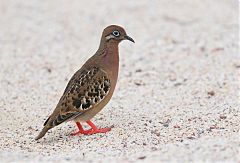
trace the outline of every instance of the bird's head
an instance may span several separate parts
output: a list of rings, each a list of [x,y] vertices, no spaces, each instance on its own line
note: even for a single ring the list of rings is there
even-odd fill
[[[131,37],[127,35],[125,30],[121,27],[116,25],[111,25],[107,27],[103,30],[102,39],[103,40],[108,43],[119,43],[123,40],[128,40],[134,43],[135,43],[135,42]]]

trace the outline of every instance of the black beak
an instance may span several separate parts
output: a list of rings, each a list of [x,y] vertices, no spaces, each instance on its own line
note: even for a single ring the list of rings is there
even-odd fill
[[[134,43],[136,42],[131,38],[132,37],[125,35],[127,36],[124,36],[125,39],[130,41]]]

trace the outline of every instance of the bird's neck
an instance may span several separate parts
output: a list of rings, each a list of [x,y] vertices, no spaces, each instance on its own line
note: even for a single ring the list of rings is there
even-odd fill
[[[99,48],[97,54],[98,52],[99,57],[101,57],[101,61],[103,65],[113,72],[118,72],[119,66],[119,58],[118,43],[112,42],[114,43],[105,42],[101,44]],[[117,77],[118,74],[113,74],[113,75]]]

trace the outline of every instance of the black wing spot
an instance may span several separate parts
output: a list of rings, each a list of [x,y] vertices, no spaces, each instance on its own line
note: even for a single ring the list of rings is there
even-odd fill
[[[86,99],[86,104],[85,102],[82,106],[83,109],[86,109],[90,107],[91,105],[91,100],[90,99]]]
[[[104,87],[104,92],[107,93],[109,89],[109,87],[107,86]]]
[[[74,107],[79,108],[81,105],[81,101],[78,99],[77,99],[73,101],[73,106],[76,106]]]
[[[75,87],[71,88],[70,93],[73,93],[74,92],[74,88]]]
[[[86,103],[81,106],[83,107],[81,108],[86,109],[90,107],[90,103]]]
[[[89,92],[88,95],[91,97],[98,96],[98,93],[93,92]]]

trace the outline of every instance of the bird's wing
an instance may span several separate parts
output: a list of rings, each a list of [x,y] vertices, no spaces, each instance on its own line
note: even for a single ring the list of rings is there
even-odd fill
[[[89,110],[102,101],[106,96],[109,92],[110,88],[110,80],[106,72],[100,68],[96,67],[91,67],[93,68],[85,69],[84,71],[80,71],[75,74],[71,79],[68,84],[65,90],[63,95],[60,100],[57,106],[57,107],[47,122],[44,123],[47,125],[53,127],[60,124],[65,121],[70,120],[68,119],[73,119],[88,110]]]

